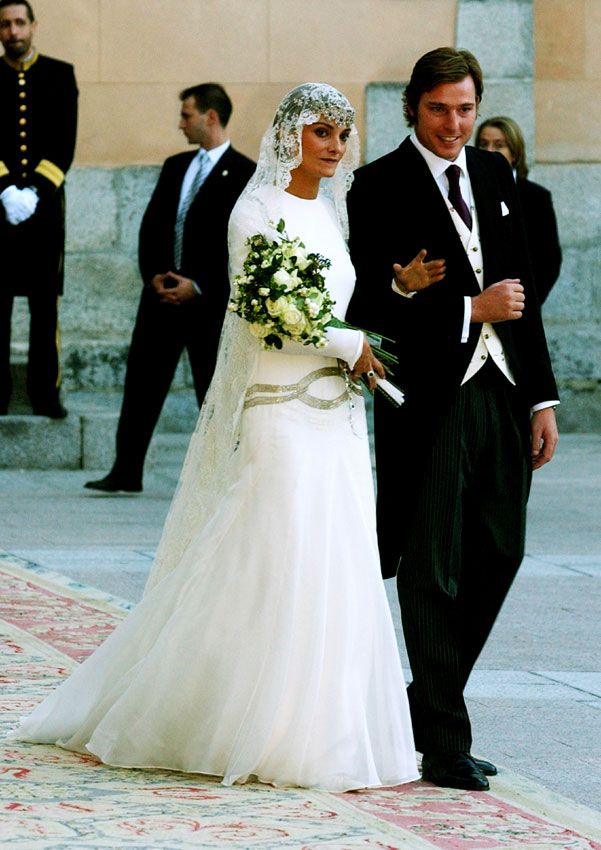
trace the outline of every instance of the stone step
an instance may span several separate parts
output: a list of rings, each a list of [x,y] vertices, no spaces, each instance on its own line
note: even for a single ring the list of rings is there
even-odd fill
[[[119,416],[121,393],[72,393],[64,399],[70,413],[66,419],[56,420],[31,415],[27,401],[12,403],[8,416],[0,416],[0,469],[85,469],[108,472],[114,461],[115,437]],[[172,461],[182,462],[199,411],[193,392],[183,391],[170,393],[149,450],[146,467],[150,469]]]

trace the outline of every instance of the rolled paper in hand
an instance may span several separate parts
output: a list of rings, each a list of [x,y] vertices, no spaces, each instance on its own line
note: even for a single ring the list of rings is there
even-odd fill
[[[402,391],[388,380],[385,378],[380,378],[379,375],[376,379],[376,388],[384,394],[391,402],[397,406],[401,406],[404,401],[404,395]]]

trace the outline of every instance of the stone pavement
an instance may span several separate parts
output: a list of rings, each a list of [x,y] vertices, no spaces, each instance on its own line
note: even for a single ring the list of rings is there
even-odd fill
[[[527,558],[467,688],[475,732],[474,752],[601,812],[601,435],[563,435],[556,460],[536,474],[530,504]],[[135,602],[140,596],[175,484],[187,441],[186,435],[157,435],[153,444],[153,463],[146,480],[144,493],[137,496],[95,494],[81,488],[91,471],[38,471],[0,470],[0,549]],[[389,587],[389,593],[404,658],[394,586]]]

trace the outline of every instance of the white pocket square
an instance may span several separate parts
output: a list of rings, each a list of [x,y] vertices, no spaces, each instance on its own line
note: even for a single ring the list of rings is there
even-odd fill
[[[501,201],[501,210],[502,216],[505,216],[509,215],[509,210],[507,206],[504,201]]]

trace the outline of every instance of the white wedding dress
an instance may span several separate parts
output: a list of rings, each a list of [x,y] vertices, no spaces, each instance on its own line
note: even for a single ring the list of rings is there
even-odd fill
[[[58,744],[72,750],[92,753],[108,765],[161,768],[221,776],[227,785],[253,778],[280,786],[303,786],[335,791],[397,784],[418,778],[408,706],[392,621],[379,569],[372,479],[363,398],[348,388],[336,358],[323,354],[357,350],[358,331],[335,331],[330,350],[288,345],[283,352],[255,350],[231,481],[209,522],[188,543],[176,567],[158,581],[106,642],[28,717],[12,735],[14,739]],[[333,260],[326,280],[342,317],[352,293],[354,272],[331,205],[326,199],[304,200],[277,190],[278,208],[290,237],[301,236],[307,248]],[[244,238],[262,225],[241,201],[232,216],[232,267],[238,273],[246,253]]]

